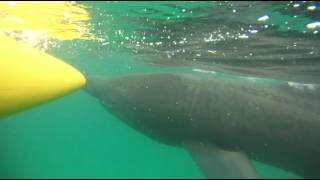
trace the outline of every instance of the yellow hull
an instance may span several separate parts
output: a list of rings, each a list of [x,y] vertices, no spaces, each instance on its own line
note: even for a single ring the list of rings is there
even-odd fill
[[[4,36],[5,35],[0,34],[0,117],[29,108],[36,105],[40,104],[59,97],[78,89],[84,85],[86,81],[84,76],[81,73],[71,66],[56,58],[46,53],[19,43],[14,40]]]

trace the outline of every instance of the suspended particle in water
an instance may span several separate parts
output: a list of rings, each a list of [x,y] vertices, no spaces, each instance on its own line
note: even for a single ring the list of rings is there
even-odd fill
[[[258,33],[258,30],[250,30],[248,31],[252,34],[254,34]]]
[[[265,15],[259,18],[258,19],[259,22],[263,22],[268,20],[269,18],[269,16],[267,15]]]
[[[300,6],[300,4],[294,4],[293,7],[296,8]]]
[[[249,36],[245,34],[242,34],[238,36],[238,38],[243,39],[248,39],[249,37]]]
[[[315,29],[320,28],[320,22],[315,22],[307,24],[307,26],[305,26],[309,29],[313,29],[311,30]]]
[[[312,11],[316,9],[316,6],[311,6],[307,7],[307,10]]]

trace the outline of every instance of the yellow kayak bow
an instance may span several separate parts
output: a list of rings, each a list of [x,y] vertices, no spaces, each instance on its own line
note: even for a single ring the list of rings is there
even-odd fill
[[[0,35],[0,117],[32,107],[59,97],[78,89],[84,85],[86,81],[84,76],[74,68],[55,57],[34,48],[27,46],[16,41],[1,34]]]

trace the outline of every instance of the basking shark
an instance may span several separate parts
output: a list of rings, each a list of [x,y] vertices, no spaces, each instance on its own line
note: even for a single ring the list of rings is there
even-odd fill
[[[152,138],[166,144],[185,147],[189,152],[208,178],[255,178],[259,177],[251,163],[252,159],[284,169],[306,178],[320,178],[320,121],[319,90],[313,86],[302,86],[298,87],[291,83],[281,83],[273,85],[235,79],[228,79],[199,74],[174,73],[150,73],[148,74],[138,74],[115,77],[92,76],[87,78],[88,82],[85,88],[89,93],[99,98],[106,108],[130,126]]]

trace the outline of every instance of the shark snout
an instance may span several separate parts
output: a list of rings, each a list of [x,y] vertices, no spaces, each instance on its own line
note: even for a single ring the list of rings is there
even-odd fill
[[[94,96],[98,96],[100,92],[101,91],[105,88],[102,88],[108,84],[108,82],[113,78],[111,78],[104,76],[86,76],[87,83],[86,84],[84,87],[84,90],[90,94]]]

